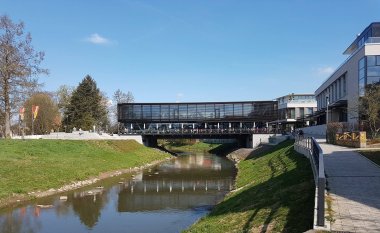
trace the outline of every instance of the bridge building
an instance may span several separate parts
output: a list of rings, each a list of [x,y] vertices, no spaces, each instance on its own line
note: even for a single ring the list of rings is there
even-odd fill
[[[241,102],[203,102],[181,103],[124,103],[118,104],[118,122],[124,126],[120,133],[125,134],[141,134],[146,145],[154,145],[158,138],[235,138],[242,142],[246,143],[253,134],[264,134],[273,133],[276,129],[268,123],[277,119],[278,107],[278,101],[243,101]]]

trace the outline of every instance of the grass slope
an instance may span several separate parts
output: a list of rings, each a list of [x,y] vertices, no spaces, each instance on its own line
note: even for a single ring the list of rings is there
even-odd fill
[[[189,229],[185,232],[303,232],[312,228],[314,187],[312,173],[308,159],[294,151],[292,141],[286,141],[275,147],[271,150],[248,160],[242,161],[238,164],[238,174],[236,184],[237,190],[226,197],[224,201],[218,204],[209,215],[203,218]]]
[[[83,180],[92,176],[96,176],[103,172],[132,167],[141,166],[150,162],[168,157],[167,154],[141,145],[134,141],[78,141],[56,140],[0,140],[0,203],[10,196],[14,193],[20,194],[24,194],[31,191],[41,190],[47,190],[51,188],[57,188],[73,181]]]

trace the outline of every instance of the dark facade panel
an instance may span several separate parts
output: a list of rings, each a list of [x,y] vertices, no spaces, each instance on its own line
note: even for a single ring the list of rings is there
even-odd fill
[[[277,119],[277,101],[253,101],[249,102],[217,102],[195,103],[132,103],[118,104],[118,121],[122,123],[180,123],[203,122],[269,122]]]

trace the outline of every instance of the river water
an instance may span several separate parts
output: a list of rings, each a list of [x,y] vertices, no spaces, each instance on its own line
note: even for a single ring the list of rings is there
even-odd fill
[[[0,210],[0,232],[27,232],[31,233],[38,232],[54,233],[65,232],[148,232],[161,233],[180,232],[188,227],[201,217],[207,214],[216,203],[223,199],[224,195],[232,189],[236,171],[233,163],[225,158],[203,153],[191,154],[181,154],[178,158],[163,163],[159,165],[134,174],[127,174],[107,179],[85,188],[46,198],[38,199],[14,208]],[[67,200],[60,200],[62,196],[67,196]]]

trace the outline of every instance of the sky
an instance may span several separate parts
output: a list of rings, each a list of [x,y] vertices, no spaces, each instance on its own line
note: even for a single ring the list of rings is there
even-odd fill
[[[88,73],[96,80],[99,89],[111,97],[116,90],[131,91],[135,97],[135,102],[172,102],[269,100],[292,93],[313,93],[347,57],[343,52],[363,29],[372,22],[380,21],[380,1],[376,0],[268,0],[264,1],[244,0],[193,0],[189,1],[173,0],[112,0],[104,1],[96,0],[86,1],[70,0],[60,1],[36,0],[32,1],[18,0],[0,0],[0,15],[6,14],[15,22],[24,21],[26,30],[31,33],[33,39],[32,44],[36,50],[45,51],[45,58],[41,66],[50,70],[49,76],[40,76],[39,80],[44,83],[44,90],[55,91],[61,85],[77,86]]]

